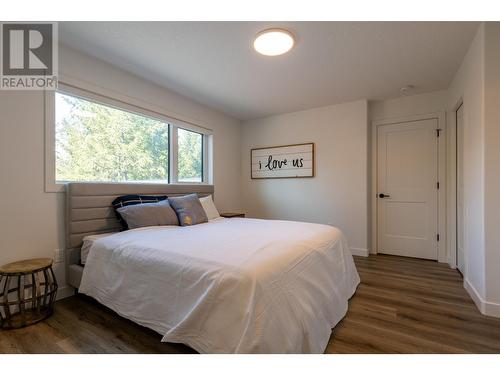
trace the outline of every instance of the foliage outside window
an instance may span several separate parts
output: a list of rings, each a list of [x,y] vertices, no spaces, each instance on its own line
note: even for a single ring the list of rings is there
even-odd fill
[[[182,129],[156,118],[116,108],[58,92],[55,95],[55,139],[56,165],[55,176],[57,182],[74,181],[104,181],[124,182],[128,181],[145,182],[203,182],[203,146],[204,136],[199,133]],[[177,181],[172,181],[171,164],[172,152],[177,152]],[[177,132],[177,145],[170,145],[172,131]]]
[[[203,178],[203,138],[202,134],[179,128],[178,131],[178,180],[181,182],[201,182]]]

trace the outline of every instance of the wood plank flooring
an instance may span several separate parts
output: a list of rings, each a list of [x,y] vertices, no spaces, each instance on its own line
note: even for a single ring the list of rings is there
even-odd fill
[[[350,301],[348,314],[334,329],[326,353],[500,353],[500,319],[482,316],[463,287],[463,280],[458,271],[450,269],[447,265],[431,261],[384,255],[378,255],[367,258],[356,257],[355,261],[362,280],[355,295]]]
[[[500,319],[481,316],[462,285],[462,279],[458,272],[445,265],[430,261],[390,256],[379,255],[368,258],[354,257],[362,281],[355,295],[350,301],[348,314],[333,331],[326,353],[500,353]],[[180,344],[160,343],[161,336],[149,330],[120,317],[110,310],[90,299],[82,296],[75,296],[56,302],[56,313],[44,322],[18,330],[0,331],[0,353],[195,353],[192,349]]]

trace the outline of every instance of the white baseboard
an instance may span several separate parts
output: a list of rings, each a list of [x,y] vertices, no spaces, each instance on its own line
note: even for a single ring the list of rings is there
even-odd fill
[[[495,317],[500,318],[500,305],[499,303],[487,302],[485,304],[485,315]]]
[[[473,285],[470,283],[468,279],[464,278],[464,287],[472,299],[479,311],[483,314],[485,314],[485,302],[480,295]]]
[[[73,296],[76,289],[70,286],[61,286],[63,287],[59,287],[57,291],[56,301],[59,300]]]
[[[359,256],[368,257],[369,255],[369,251],[368,249],[356,248],[352,248],[351,246],[350,250],[352,254],[352,255]]]
[[[496,317],[500,318],[500,304],[498,303],[489,302],[482,298],[478,292],[468,279],[464,279],[464,287],[471,297],[481,314],[489,316]]]

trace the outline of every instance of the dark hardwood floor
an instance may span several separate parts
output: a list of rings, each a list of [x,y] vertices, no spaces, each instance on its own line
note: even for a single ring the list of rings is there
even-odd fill
[[[348,314],[333,331],[326,353],[500,353],[500,319],[486,317],[481,315],[462,286],[462,279],[458,272],[445,265],[430,261],[381,255],[366,258],[354,257],[362,280],[355,295],[350,301]],[[195,353],[185,345],[160,343],[161,336],[118,316],[110,310],[84,296],[75,296],[56,302],[55,315],[43,322],[18,330],[0,331],[0,353]]]

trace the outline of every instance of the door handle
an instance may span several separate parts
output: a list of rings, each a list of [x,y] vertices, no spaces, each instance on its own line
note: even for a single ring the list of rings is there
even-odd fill
[[[388,198],[391,196],[383,193],[381,193],[377,196],[379,196],[379,198]]]

